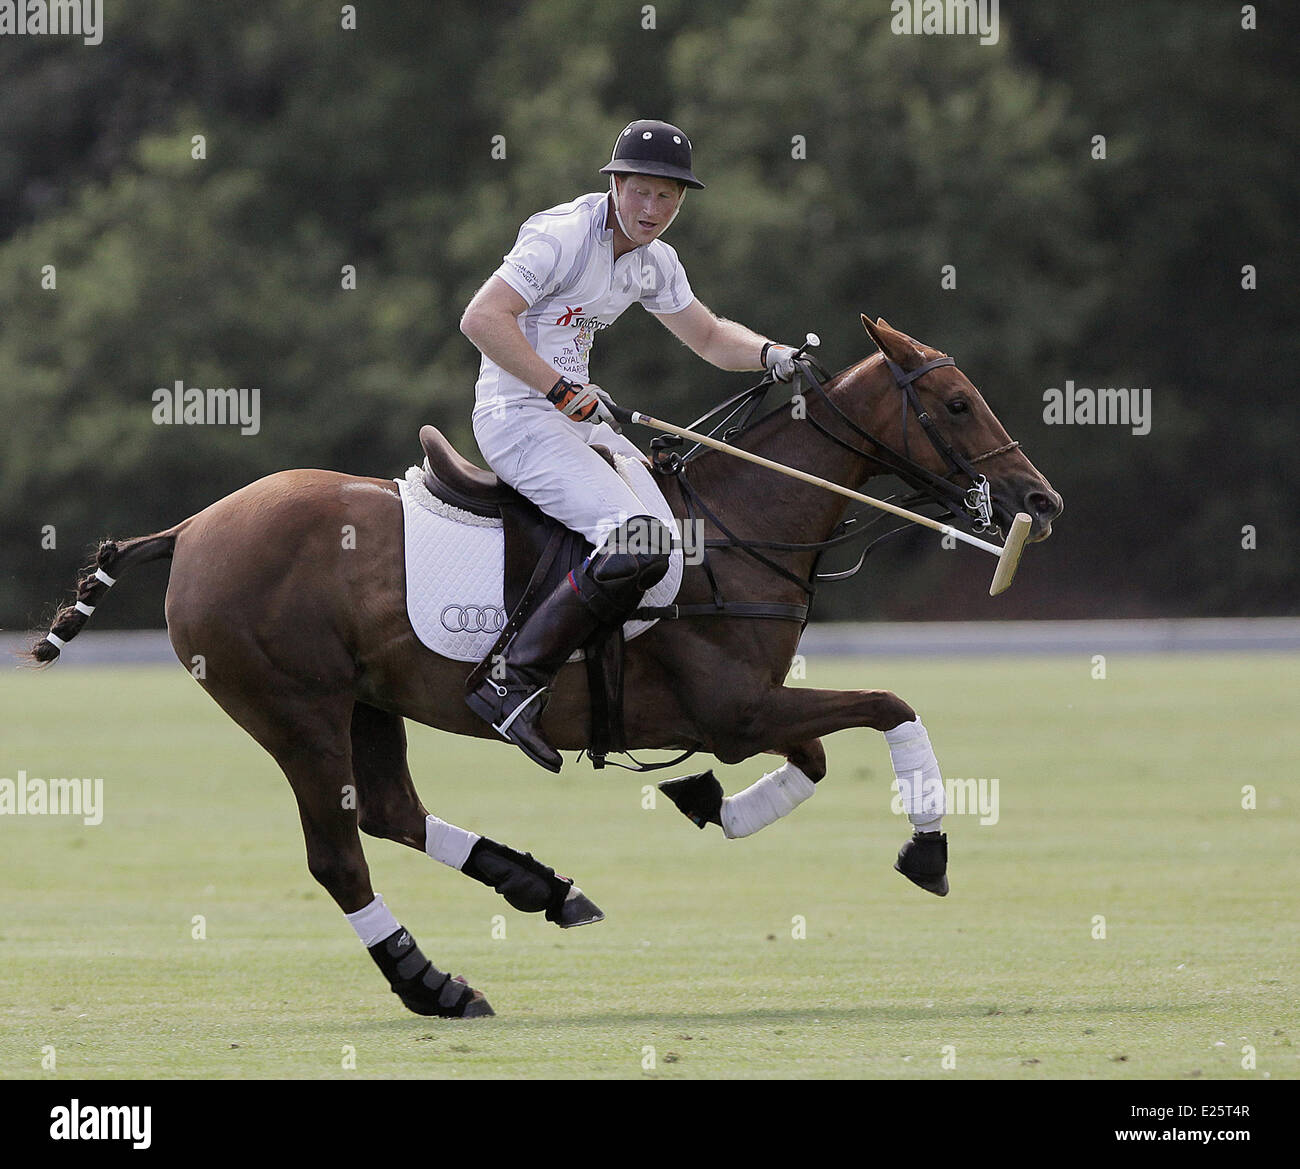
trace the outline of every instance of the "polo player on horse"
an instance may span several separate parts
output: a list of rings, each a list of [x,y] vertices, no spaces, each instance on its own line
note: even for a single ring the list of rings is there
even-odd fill
[[[588,356],[596,334],[638,301],[684,344],[716,367],[731,371],[769,369],[784,382],[793,378],[795,350],[715,315],[695,297],[674,249],[659,239],[681,209],[687,187],[704,189],[692,170],[692,145],[683,131],[663,121],[633,121],[619,134],[606,167],[610,187],[538,213],[523,223],[511,252],[465,308],[460,328],[482,353],[472,425],[483,457],[500,479],[590,542],[596,551],[533,610],[500,650],[500,661],[467,696],[468,706],[539,764],[558,773],[562,758],[542,736],[539,723],[551,684],[562,665],[599,627],[619,628],[668,570],[674,520],[639,450],[620,433],[609,393],[589,381]],[[637,481],[635,491],[593,447],[595,443],[628,458],[626,473]]]

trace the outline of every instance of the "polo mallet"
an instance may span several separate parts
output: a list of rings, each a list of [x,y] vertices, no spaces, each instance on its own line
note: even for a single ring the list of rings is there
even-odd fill
[[[1010,586],[1023,552],[1032,524],[1032,518],[1025,512],[1018,512],[1001,547],[931,518],[852,490],[830,481],[743,450],[709,436],[670,424],[641,412],[614,406],[610,410],[618,420],[650,427],[726,453],[796,479],[825,489],[926,527],[995,555],[998,561],[989,590],[991,596],[998,595]],[[819,344],[819,339],[810,332],[803,347],[796,351],[796,357],[810,346]]]

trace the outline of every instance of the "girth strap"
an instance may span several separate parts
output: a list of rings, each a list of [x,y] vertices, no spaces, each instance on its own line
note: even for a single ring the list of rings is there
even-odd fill
[[[723,601],[719,603],[709,602],[683,605],[649,606],[638,608],[633,615],[640,619],[675,619],[708,616],[767,618],[793,621],[802,625],[807,620],[808,608],[807,604],[740,602]]]

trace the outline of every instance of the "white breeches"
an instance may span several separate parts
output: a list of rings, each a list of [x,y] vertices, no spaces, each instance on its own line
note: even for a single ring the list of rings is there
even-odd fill
[[[537,399],[478,405],[473,414],[473,429],[482,455],[496,475],[551,516],[586,537],[598,549],[610,532],[633,515],[653,515],[671,527],[674,518],[640,450],[608,425],[578,422],[568,418],[542,397]],[[636,491],[592,448],[592,444],[605,445],[613,453],[635,460],[625,468],[636,484]]]

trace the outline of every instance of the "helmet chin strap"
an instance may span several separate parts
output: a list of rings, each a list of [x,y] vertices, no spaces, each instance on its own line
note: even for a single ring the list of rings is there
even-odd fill
[[[610,174],[610,190],[616,218],[619,228],[629,240],[634,239],[622,220],[619,208],[619,197],[616,183],[617,175]],[[683,184],[677,205],[660,234],[666,231],[678,214],[684,201],[686,188]]]

